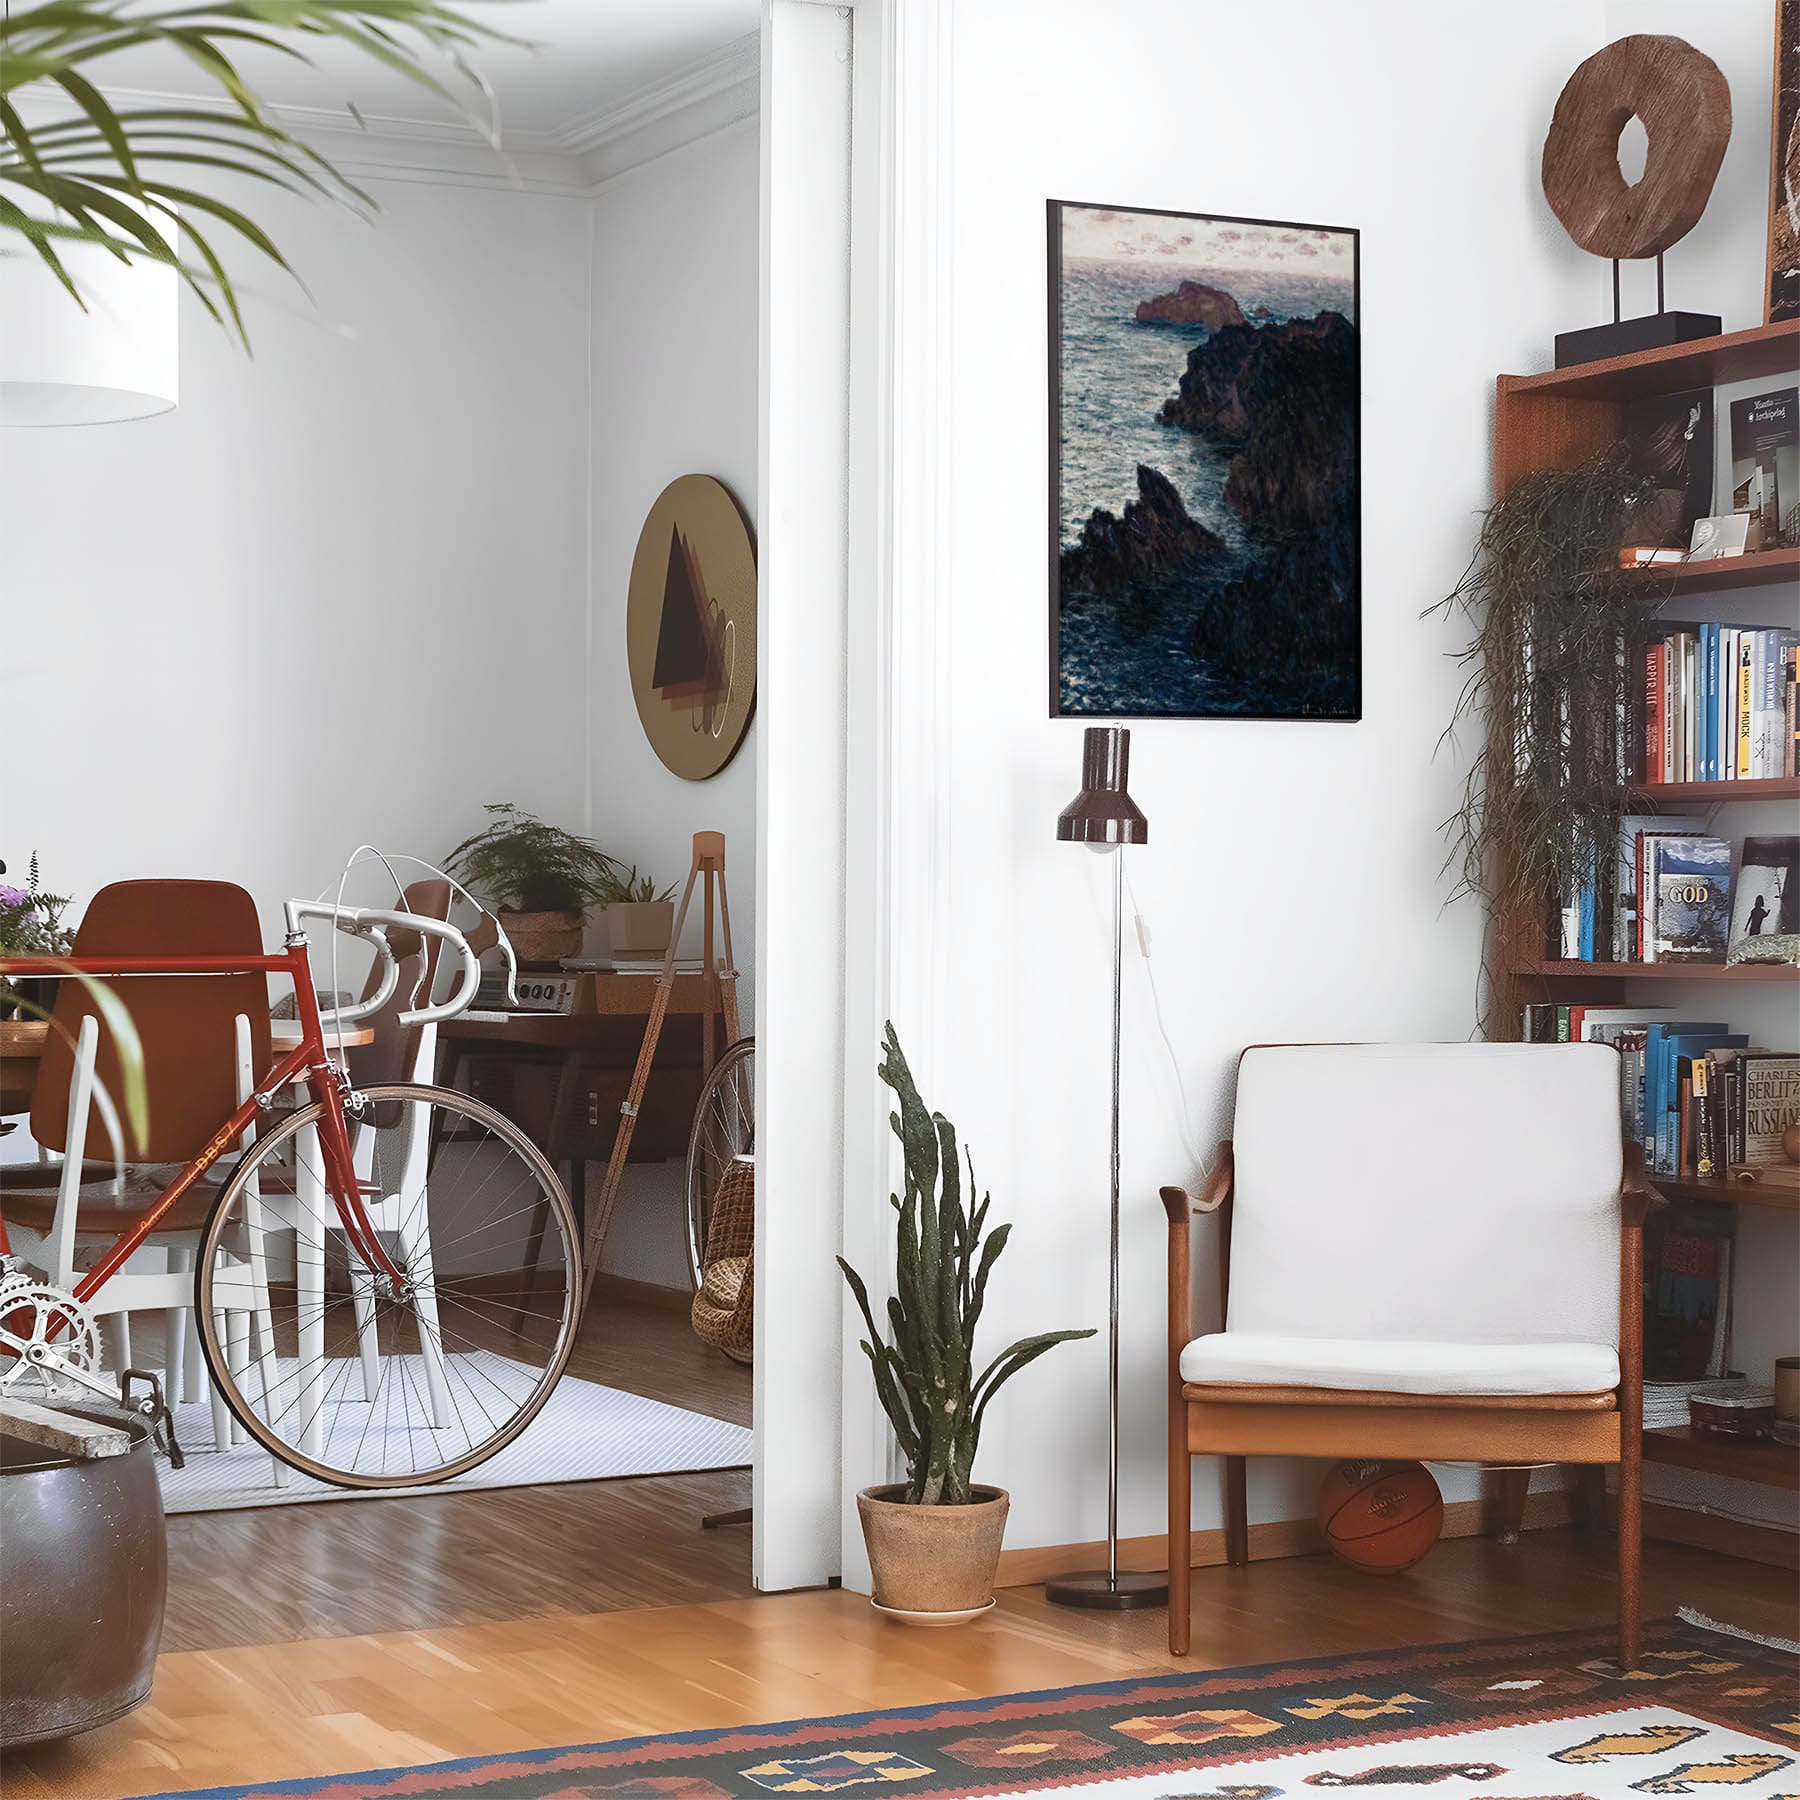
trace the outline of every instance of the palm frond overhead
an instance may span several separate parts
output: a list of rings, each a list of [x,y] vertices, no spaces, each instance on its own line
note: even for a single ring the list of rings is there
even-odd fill
[[[440,0],[45,0],[0,18],[0,254],[34,255],[58,278],[76,304],[84,304],[79,279],[64,258],[70,246],[94,246],[128,263],[144,260],[174,268],[216,321],[227,320],[247,349],[248,337],[221,247],[226,233],[293,275],[279,248],[243,207],[218,197],[217,177],[247,180],[373,212],[372,199],[272,117],[239,71],[244,54],[265,51],[310,62],[309,48],[339,42],[441,96],[486,92],[467,55],[483,44],[517,41]],[[210,105],[117,107],[104,91],[104,59],[148,47],[172,48],[219,90]],[[52,119],[18,102],[41,98],[60,101]]]

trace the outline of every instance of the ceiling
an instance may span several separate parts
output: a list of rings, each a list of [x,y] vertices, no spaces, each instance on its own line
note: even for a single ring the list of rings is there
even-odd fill
[[[712,66],[727,63],[759,29],[761,0],[459,0],[470,16],[526,43],[491,45],[472,58],[495,92],[504,140],[520,147],[558,147],[662,91],[705,87]],[[437,132],[466,120],[467,110],[346,46],[325,38],[309,48],[312,66],[272,53],[245,52],[239,67],[255,91],[275,107],[342,114],[351,102],[375,130]],[[121,53],[101,70],[108,90],[208,96],[219,91],[178,52]],[[448,70],[446,83],[480,113],[480,98]]]

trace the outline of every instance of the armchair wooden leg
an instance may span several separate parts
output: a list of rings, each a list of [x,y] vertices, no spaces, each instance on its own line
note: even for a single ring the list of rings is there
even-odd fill
[[[1604,1465],[1595,1464],[1573,1465],[1573,1517],[1576,1530],[1584,1539],[1597,1540],[1607,1529],[1607,1513]]]
[[[1501,1544],[1511,1545],[1518,1543],[1531,1473],[1530,1468],[1493,1468],[1486,1471],[1489,1490],[1489,1510],[1493,1534]]]
[[[1248,1564],[1247,1472],[1246,1457],[1229,1456],[1224,1459],[1225,1541],[1227,1562],[1233,1566],[1243,1566]]]
[[[1189,1651],[1192,1565],[1191,1544],[1191,1507],[1192,1463],[1183,1437],[1178,1443],[1172,1420],[1168,1476],[1168,1642],[1171,1656],[1185,1656]],[[1181,1427],[1185,1432],[1185,1409],[1181,1414]]]
[[[1623,1670],[1636,1668],[1640,1654],[1641,1626],[1640,1566],[1641,1562],[1641,1459],[1634,1433],[1623,1449],[1619,1469],[1617,1504],[1618,1603],[1619,1640],[1618,1661]]]

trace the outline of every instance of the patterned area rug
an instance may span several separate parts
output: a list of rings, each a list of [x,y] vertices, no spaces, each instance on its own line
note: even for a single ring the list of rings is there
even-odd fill
[[[1153,1677],[901,1711],[657,1737],[312,1780],[209,1790],[186,1800],[262,1800],[279,1795],[341,1800],[748,1800],[772,1794],[881,1794],[943,1800],[1009,1795],[1080,1795],[1099,1800],[1297,1800],[1338,1788],[1433,1800],[1617,1800],[1662,1794],[1792,1800],[1800,1793],[1800,1661],[1788,1650],[1675,1619],[1649,1626],[1643,1667],[1627,1675],[1611,1659],[1610,1633],[1563,1634]]]

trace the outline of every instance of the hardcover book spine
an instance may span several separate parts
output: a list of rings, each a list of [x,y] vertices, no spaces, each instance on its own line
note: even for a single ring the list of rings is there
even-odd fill
[[[1664,723],[1663,712],[1663,654],[1661,643],[1651,642],[1646,646],[1644,656],[1645,677],[1644,684],[1645,733],[1644,750],[1644,773],[1646,784],[1661,785],[1665,780],[1663,761]]]
[[[1703,684],[1703,701],[1700,725],[1700,758],[1699,779],[1706,781],[1718,780],[1716,756],[1718,696],[1718,659],[1720,628],[1716,623],[1703,626],[1702,662]]]
[[[1722,627],[1718,659],[1719,707],[1716,753],[1718,779],[1729,780],[1735,778],[1736,692],[1735,675],[1739,634],[1736,627]]]
[[[1672,639],[1665,638],[1662,643],[1662,686],[1664,727],[1662,752],[1663,782],[1668,783],[1676,780],[1676,725],[1679,703],[1677,684],[1678,661]]]
[[[1716,1173],[1710,1095],[1710,1057],[1698,1057],[1693,1060],[1691,1076],[1695,1107],[1695,1173],[1699,1178],[1708,1179]]]
[[[1750,771],[1751,739],[1751,707],[1752,653],[1754,632],[1740,632],[1737,677],[1737,731],[1735,751],[1735,778],[1748,778]]]
[[[1800,646],[1789,652],[1785,700],[1784,775],[1791,778],[1800,773]]]

